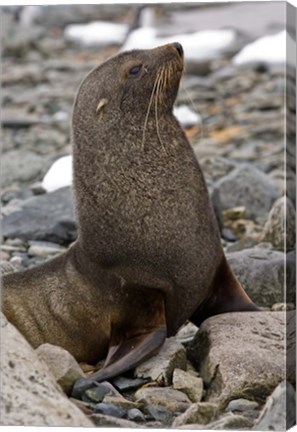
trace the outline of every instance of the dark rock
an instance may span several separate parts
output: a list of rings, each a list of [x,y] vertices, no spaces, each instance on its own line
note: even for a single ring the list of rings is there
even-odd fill
[[[134,421],[138,423],[140,422],[140,423],[145,421],[145,417],[143,413],[138,409],[137,408],[133,408],[129,410],[128,411],[127,416],[128,420]]]
[[[137,378],[133,379],[120,376],[113,379],[112,378],[112,383],[118,390],[123,392],[137,389],[148,382],[150,380],[146,379]]]
[[[260,306],[267,307],[272,307],[273,304],[283,302],[284,300],[284,275],[285,267],[284,260],[285,256],[282,252],[266,249],[256,248],[242,250],[241,252],[226,253],[227,259],[233,271],[248,294],[254,302]],[[292,252],[287,255],[286,265],[287,279],[287,302],[294,302],[295,270],[295,254]]]
[[[16,237],[27,240],[42,240],[62,244],[68,244],[76,239],[76,227],[71,190],[69,187],[58,189],[54,192],[32,198],[24,202],[21,209],[11,213],[7,216],[3,218],[2,225],[2,234],[4,238],[14,238]]]
[[[111,389],[104,385],[104,384],[93,381],[88,378],[78,378],[72,387],[71,397],[76,399],[83,400],[86,402],[96,403],[100,402],[104,399],[105,395],[112,394]]]
[[[107,415],[118,418],[122,418],[126,415],[127,411],[123,408],[110,403],[98,403],[94,408],[94,412],[97,413],[105,415]]]
[[[245,206],[247,217],[252,218],[256,218],[260,216],[265,216],[269,211],[273,203],[280,195],[280,194],[273,182],[269,177],[250,165],[244,164],[227,175],[217,182],[216,185],[220,192],[220,199],[223,210],[238,206]]]

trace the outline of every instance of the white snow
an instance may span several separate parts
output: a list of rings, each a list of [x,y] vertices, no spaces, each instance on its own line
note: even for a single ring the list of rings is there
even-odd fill
[[[182,104],[181,106],[175,107],[174,108],[173,112],[176,117],[183,128],[184,127],[191,127],[196,125],[201,124],[202,120],[200,115],[195,112],[186,105]]]
[[[123,51],[134,49],[149,49],[169,43],[178,42],[183,46],[185,59],[187,61],[204,61],[216,58],[218,58],[232,46],[236,39],[236,32],[233,30],[211,30],[203,31],[187,34],[178,34],[168,37],[161,37],[157,36],[157,30],[151,27],[145,27],[134,30],[128,37],[125,43],[121,49]]]
[[[120,45],[124,42],[126,35],[128,31],[128,27],[126,24],[122,24],[112,23],[104,21],[96,21],[86,24],[76,24],[66,26],[64,32],[64,36],[66,40],[77,42],[82,45],[89,46],[106,46],[115,44]]]
[[[72,157],[70,154],[69,156],[65,156],[55,161],[46,174],[42,182],[43,188],[48,192],[52,192],[58,189],[66,186],[70,186],[72,183]]]
[[[251,63],[258,63],[258,62],[272,65],[275,64],[283,64],[287,61],[286,52],[286,41],[288,44],[288,51],[295,51],[294,47],[290,45],[294,43],[292,39],[285,30],[276,34],[262,37],[251,43],[247,45],[233,58],[233,63],[236,65],[245,65]]]

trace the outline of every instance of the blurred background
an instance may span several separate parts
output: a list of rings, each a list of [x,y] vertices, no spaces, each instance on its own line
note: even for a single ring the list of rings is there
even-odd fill
[[[2,189],[1,193],[4,243],[1,250],[2,259],[23,266],[29,266],[61,251],[76,238],[75,219],[68,187],[71,183],[71,136],[70,125],[73,100],[80,82],[89,71],[112,55],[124,49],[149,48],[173,41],[181,42],[185,51],[186,69],[174,111],[185,130],[204,172],[222,233],[222,240],[227,253],[255,247],[264,243],[279,251],[284,249],[284,233],[279,234],[279,240],[265,227],[274,204],[281,199],[278,209],[284,207],[283,194],[290,198],[290,212],[294,213],[295,199],[295,130],[293,121],[295,113],[294,60],[290,60],[287,70],[288,114],[287,186],[284,181],[284,149],[286,102],[286,40],[285,25],[288,4],[281,2],[236,3],[182,3],[147,5],[133,4],[2,7]],[[289,251],[295,246],[295,225],[291,224],[287,244]],[[287,35],[287,46],[294,47],[294,19]],[[35,247],[37,242],[50,242],[56,246],[45,245],[45,256]]]

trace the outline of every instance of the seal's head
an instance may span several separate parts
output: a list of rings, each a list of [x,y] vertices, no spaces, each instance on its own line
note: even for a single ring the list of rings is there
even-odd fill
[[[159,114],[172,111],[173,106],[177,93],[184,66],[183,57],[183,47],[178,43],[173,43],[149,50],[135,50],[121,53],[111,58],[92,71],[84,80],[79,90],[74,107],[74,124],[79,125],[81,121],[85,122],[85,116],[87,111],[89,124],[92,116],[97,124],[101,121],[105,124],[106,117],[119,118],[128,117],[130,122],[132,117],[140,119],[145,117],[148,111],[154,111],[156,103]]]

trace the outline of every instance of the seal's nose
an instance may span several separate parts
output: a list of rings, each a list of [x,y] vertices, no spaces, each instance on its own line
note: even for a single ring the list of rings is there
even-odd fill
[[[183,52],[184,54],[183,48],[181,44],[177,42],[176,42],[172,44],[176,49],[181,57],[183,57]]]

